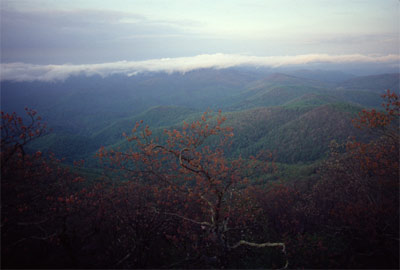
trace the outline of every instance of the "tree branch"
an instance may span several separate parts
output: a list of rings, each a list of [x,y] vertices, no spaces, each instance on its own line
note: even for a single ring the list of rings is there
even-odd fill
[[[182,216],[175,213],[165,212],[161,212],[159,211],[155,208],[153,208],[154,212],[155,212],[159,214],[163,214],[177,217],[182,219],[185,220],[189,221],[196,224],[204,226],[208,226],[210,227],[213,225],[208,222],[201,222]]]
[[[285,269],[287,268],[289,264],[286,252],[286,247],[284,243],[278,242],[273,243],[269,242],[259,244],[251,242],[245,241],[246,240],[241,240],[232,246],[229,246],[230,249],[234,249],[240,246],[241,245],[246,245],[259,248],[268,247],[282,247],[282,252],[285,256],[286,257],[286,261],[284,266],[283,269]]]

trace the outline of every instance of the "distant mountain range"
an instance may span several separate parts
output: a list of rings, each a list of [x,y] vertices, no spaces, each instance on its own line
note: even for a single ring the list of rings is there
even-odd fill
[[[52,151],[70,161],[81,158],[89,158],[101,146],[124,145],[123,132],[129,132],[137,121],[143,120],[155,130],[171,127],[179,127],[184,120],[188,122],[200,116],[202,112],[210,109],[215,111],[221,109],[227,117],[227,124],[233,127],[235,131],[232,147],[228,152],[232,155],[251,155],[262,149],[275,150],[277,161],[288,163],[314,161],[324,157],[331,139],[342,141],[350,135],[362,136],[352,127],[350,119],[364,107],[380,108],[381,100],[380,95],[387,89],[399,91],[400,73],[358,77],[350,74],[339,72],[301,70],[284,73],[273,73],[269,70],[233,69],[202,69],[183,73],[146,73],[133,76],[115,75],[103,78],[99,76],[74,76],[63,81],[47,82],[23,82],[1,81],[1,102],[2,110],[22,114],[24,107],[35,108],[53,130],[50,134],[31,144],[32,148]]]

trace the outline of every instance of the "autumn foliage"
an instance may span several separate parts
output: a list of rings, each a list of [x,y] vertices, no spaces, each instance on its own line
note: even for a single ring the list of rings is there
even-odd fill
[[[45,252],[52,246],[56,248],[66,247],[67,227],[68,219],[75,210],[74,205],[77,201],[75,186],[83,181],[82,177],[70,173],[68,169],[61,165],[61,161],[52,155],[46,157],[40,152],[30,152],[25,148],[29,143],[47,133],[46,125],[42,123],[36,112],[30,109],[26,109],[26,117],[22,118],[14,114],[2,113],[1,132],[2,136],[1,141],[1,189],[2,211],[1,220],[2,252],[2,266],[39,267],[38,261],[47,261],[50,265],[55,264],[56,257],[47,260]],[[21,250],[26,250],[25,254],[21,260]]]
[[[383,105],[385,111],[363,110],[354,121],[356,127],[364,129],[376,135],[376,139],[370,142],[359,142],[353,138],[343,145],[332,142],[331,156],[321,170],[322,181],[315,185],[312,195],[315,211],[325,224],[327,234],[334,235],[336,239],[346,239],[347,246],[341,247],[349,254],[347,265],[355,268],[368,267],[384,267],[389,268],[398,266],[399,212],[399,119],[400,105],[397,94],[388,90],[382,97],[386,101]]]
[[[161,143],[159,138],[154,138],[148,126],[141,129],[141,123],[137,123],[130,136],[125,135],[128,141],[134,143],[133,147],[127,151],[101,149],[98,154],[99,158],[106,163],[114,173],[122,173],[122,180],[133,181],[147,185],[150,194],[154,195],[154,203],[147,206],[149,210],[179,223],[177,231],[165,231],[165,237],[174,241],[185,242],[191,242],[191,246],[185,250],[187,256],[184,260],[193,260],[200,265],[206,265],[213,261],[216,266],[229,266],[229,257],[233,250],[242,245],[257,246],[259,243],[251,243],[240,237],[232,231],[237,230],[245,231],[259,211],[259,207],[252,201],[247,189],[250,178],[254,179],[271,172],[274,168],[274,164],[253,157],[246,161],[241,159],[233,160],[226,159],[224,155],[224,148],[233,135],[231,127],[222,127],[225,119],[220,112],[215,120],[209,113],[204,113],[201,119],[191,124],[184,123],[181,130],[165,130],[166,139]],[[285,243],[262,243],[260,247],[279,247],[285,255]],[[207,145],[207,141],[216,134],[220,140],[213,146]]]
[[[316,178],[288,182],[284,179],[265,181],[278,167],[273,161],[273,155],[267,151],[253,157],[226,158],[225,152],[230,146],[233,130],[225,125],[225,117],[220,113],[205,112],[198,121],[155,135],[151,129],[142,122],[135,123],[131,134],[124,134],[127,144],[117,148],[102,148],[98,151],[99,169],[88,176],[79,172],[84,162],[75,162],[74,166],[65,165],[52,154],[29,151],[29,143],[49,132],[34,110],[26,109],[26,118],[2,112],[1,137],[1,181],[2,209],[1,222],[2,268],[260,268],[398,268],[399,236],[399,103],[397,94],[387,91],[384,96],[384,110],[363,110],[353,122],[355,126],[372,134],[374,140],[367,142],[351,138],[345,143],[332,142],[329,157],[319,166]]]

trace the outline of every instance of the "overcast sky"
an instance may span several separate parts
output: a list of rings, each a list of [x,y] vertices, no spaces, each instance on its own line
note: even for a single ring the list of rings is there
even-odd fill
[[[399,56],[399,0],[218,0],[135,0],[131,1],[119,0],[1,0],[1,63],[21,62],[38,65],[94,64],[123,61],[132,62],[164,58],[177,58],[219,54],[259,57],[277,57],[305,55],[360,55],[368,57]]]

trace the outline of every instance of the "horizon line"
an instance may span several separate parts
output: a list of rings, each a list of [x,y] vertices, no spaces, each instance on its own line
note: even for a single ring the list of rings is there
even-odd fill
[[[62,81],[73,75],[84,75],[89,76],[98,75],[105,77],[116,74],[123,74],[128,76],[132,76],[146,72],[185,73],[193,70],[210,68],[215,69],[223,69],[235,67],[277,68],[286,67],[291,67],[314,64],[379,64],[394,68],[400,68],[400,55],[396,54],[381,55],[373,54],[369,55],[359,54],[309,54],[278,56],[255,56],[240,54],[229,54],[218,53],[214,54],[202,54],[194,56],[169,58],[162,58],[134,61],[125,60],[93,64],[33,64],[21,62],[0,63],[0,81]]]

